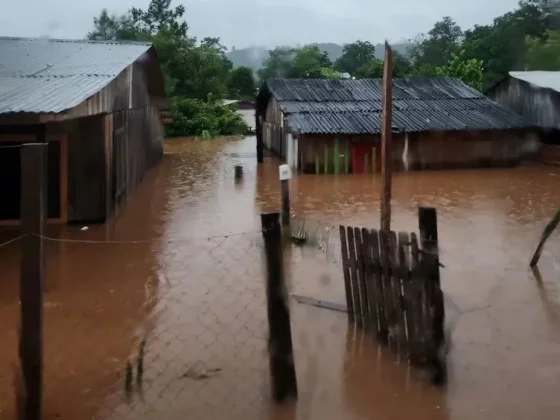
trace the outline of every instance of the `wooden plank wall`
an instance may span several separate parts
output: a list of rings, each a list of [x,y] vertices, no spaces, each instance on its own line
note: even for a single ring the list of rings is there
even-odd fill
[[[72,222],[100,222],[106,220],[106,190],[104,128],[104,116],[100,115],[76,119],[70,124],[71,130],[69,134],[68,151],[68,219]]]

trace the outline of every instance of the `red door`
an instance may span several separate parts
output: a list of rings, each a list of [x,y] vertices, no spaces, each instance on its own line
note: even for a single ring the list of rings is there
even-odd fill
[[[375,153],[375,172],[381,172],[381,153],[379,145],[375,147],[371,144],[357,143],[353,143],[351,151],[352,161],[352,173],[358,173],[373,172],[373,164],[374,160],[372,155]]]

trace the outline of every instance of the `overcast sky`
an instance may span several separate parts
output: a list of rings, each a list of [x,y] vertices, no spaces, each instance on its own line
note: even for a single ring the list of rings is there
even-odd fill
[[[438,19],[446,15],[452,16],[464,29],[474,25],[490,23],[494,17],[514,9],[519,0],[179,0],[172,3],[186,5],[186,16],[191,34],[198,37],[210,36],[220,37],[224,45],[240,48],[252,45],[276,46],[324,42],[348,43],[358,39],[379,42],[387,39],[393,42],[413,38],[419,33],[428,31]],[[91,28],[93,19],[105,7],[112,13],[123,13],[132,6],[145,8],[150,0],[1,0],[2,4],[0,15],[0,36],[47,36],[55,38],[83,38]]]

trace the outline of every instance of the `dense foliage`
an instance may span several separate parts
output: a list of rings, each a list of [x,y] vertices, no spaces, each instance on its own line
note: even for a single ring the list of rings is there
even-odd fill
[[[234,67],[218,37],[199,40],[189,35],[183,6],[171,7],[171,0],[151,0],[147,10],[133,8],[121,16],[110,15],[104,9],[94,21],[94,27],[87,37],[96,40],[133,40],[154,42],[164,75],[167,93],[172,99],[173,124],[168,129],[170,135],[217,135],[243,132],[247,128],[242,119],[231,106],[223,106],[221,99],[249,99],[255,96],[257,76],[261,81],[271,77],[312,78],[341,78],[346,73],[355,78],[382,78],[384,46],[360,40],[342,47],[335,44],[314,44],[298,48],[278,47],[259,59],[262,64],[256,75],[250,65]],[[498,17],[490,25],[477,25],[464,31],[451,17],[443,17],[428,33],[419,35],[410,45],[398,44],[393,52],[393,77],[430,77],[439,75],[456,77],[478,90],[487,89],[513,70],[560,70],[560,0],[521,0],[515,10]],[[240,52],[236,50],[229,53],[229,57],[238,57]]]
[[[173,136],[181,136],[187,133],[191,135],[207,137],[213,137],[225,134],[242,134],[246,132],[247,128],[244,121],[241,119],[235,109],[230,106],[224,106],[219,102],[212,100],[205,100],[174,97],[171,103],[171,110],[174,116],[173,122],[168,128],[168,135]]]
[[[444,17],[426,34],[421,34],[409,46],[407,54],[400,54],[394,50],[393,59],[393,76],[398,77],[430,77],[441,75],[457,77],[479,90],[487,89],[507,75],[510,70],[560,70],[560,0],[521,0],[515,10],[498,17],[490,25],[477,25],[465,31],[450,17]],[[308,56],[312,47],[308,46],[299,49],[281,48],[272,50],[259,73],[261,77],[281,76],[286,77],[333,77],[333,72],[327,72],[328,56],[320,65],[321,71],[317,71],[319,64],[318,58],[323,52],[317,48],[315,52],[315,60],[297,60],[303,55]],[[346,72],[355,78],[382,77],[383,64],[379,48],[366,41],[357,41],[344,46],[332,69],[341,73]]]
[[[237,76],[232,76],[232,64],[226,56],[226,49],[217,38],[205,38],[200,41],[188,35],[188,26],[183,18],[185,11],[184,6],[171,7],[171,0],[151,0],[147,10],[132,8],[124,16],[111,16],[104,9],[94,21],[94,30],[87,35],[90,40],[118,40],[151,41],[155,45],[164,75],[167,94],[172,98],[172,113],[174,122],[168,129],[170,135],[199,135],[205,130],[214,135],[238,133],[245,126],[242,118],[229,107],[224,106],[218,101],[232,93],[232,80]],[[182,112],[189,112],[188,118],[194,122],[186,123],[186,115]],[[208,123],[213,117],[219,121]],[[239,97],[247,92],[239,92]]]

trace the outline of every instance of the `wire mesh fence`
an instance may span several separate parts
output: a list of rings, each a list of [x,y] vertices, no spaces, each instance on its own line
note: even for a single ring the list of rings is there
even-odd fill
[[[258,417],[259,402],[269,393],[268,380],[266,306],[261,233],[257,231],[229,236],[195,239],[179,239],[161,243],[146,241],[100,241],[56,240],[46,241],[47,273],[44,298],[44,411],[46,418],[91,418],[102,419],[159,418],[189,414],[189,418],[207,418],[223,415]],[[19,313],[17,292],[19,255],[18,243],[14,242],[5,248],[0,256],[4,272],[0,310],[3,320],[11,326],[2,330],[2,356],[0,366],[0,408],[3,418],[15,418],[15,388],[12,378],[18,375],[17,342]]]
[[[217,417],[254,419],[283,417],[283,411],[272,404],[267,343],[268,333],[265,281],[267,275],[261,229],[232,235],[193,238],[186,231],[161,233],[155,238],[130,238],[106,234],[103,226],[84,232],[76,229],[45,237],[46,279],[44,289],[44,418],[140,419],[211,418]],[[304,418],[361,418],[353,409],[367,403],[368,397],[359,390],[359,381],[349,381],[343,372],[361,372],[359,354],[375,355],[375,346],[358,331],[347,334],[347,316],[336,306],[345,303],[338,227],[312,218],[294,217],[283,241],[286,279],[289,287],[294,349],[298,386],[302,391],[297,407],[298,415]],[[5,327],[0,330],[0,418],[15,418],[17,381],[19,369],[17,351],[20,308],[18,302],[20,243],[15,234],[0,241],[17,239],[0,249],[1,280],[0,285],[0,315]],[[368,369],[363,375],[377,388],[384,381]],[[399,379],[387,389],[398,390],[405,377]],[[345,394],[338,392],[343,385]]]

